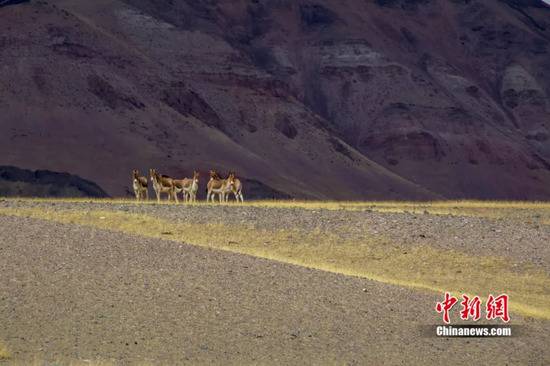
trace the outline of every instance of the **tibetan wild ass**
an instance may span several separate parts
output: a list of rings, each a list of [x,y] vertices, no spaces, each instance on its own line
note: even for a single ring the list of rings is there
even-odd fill
[[[207,185],[207,202],[211,201],[214,202],[214,196],[218,193],[220,203],[225,201],[225,195],[229,193],[231,189],[232,182],[231,177],[225,178],[227,179],[222,179],[215,171],[211,170],[210,173],[210,179]]]
[[[242,187],[243,189],[242,182],[237,178],[236,177],[235,172],[230,172],[230,178],[232,182],[231,187],[230,186],[232,194],[233,193],[235,198],[237,202],[244,202],[244,200],[242,192]],[[227,202],[229,198],[229,194],[227,194],[225,198],[226,202]]]
[[[174,184],[174,194],[177,196],[178,193],[182,192],[184,202],[196,202],[196,197],[199,185],[199,173],[196,171],[194,171],[192,179],[186,178],[179,180],[173,180]]]
[[[137,202],[143,199],[149,200],[148,193],[148,181],[146,177],[142,176],[139,175],[139,171],[137,170],[133,170],[132,174],[133,182],[133,187]]]
[[[150,169],[150,178],[154,189],[156,194],[157,200],[160,204],[161,193],[167,193],[168,197],[168,201],[170,201],[173,195],[177,203],[177,197],[175,194],[174,188],[173,179],[167,176],[158,174],[155,169]]]

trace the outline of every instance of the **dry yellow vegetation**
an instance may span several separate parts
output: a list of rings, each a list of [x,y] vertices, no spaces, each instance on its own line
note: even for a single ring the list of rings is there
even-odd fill
[[[11,356],[11,355],[7,348],[4,344],[0,342],[0,361],[9,359]]]
[[[237,204],[243,206],[274,208],[301,208],[311,210],[337,210],[360,211],[370,210],[377,212],[393,212],[428,213],[438,215],[469,216],[495,218],[523,218],[538,215],[546,223],[550,224],[550,202],[546,201],[489,201],[473,200],[441,201],[318,201],[296,200],[256,200]],[[18,198],[13,200],[17,200],[33,202],[52,202],[97,203],[130,204],[148,205],[157,204],[156,200],[138,202],[134,199],[100,199],[78,198],[57,199],[45,198]],[[220,205],[219,203],[207,203],[202,201],[191,204],[195,206],[208,205]],[[161,201],[162,205],[174,205],[174,202]],[[237,205],[233,201],[222,205]]]
[[[118,364],[108,361],[81,360],[58,359],[45,361],[44,359],[36,358],[32,361],[26,360],[9,360],[5,365],[14,366],[43,366],[47,365],[56,366],[114,366]],[[135,366],[150,366],[150,363],[136,363]],[[4,365],[1,361],[0,365]]]
[[[440,292],[451,291],[455,293],[482,294],[507,292],[510,296],[512,311],[527,316],[550,319],[550,278],[546,273],[527,264],[513,265],[508,258],[483,256],[475,256],[452,250],[444,250],[425,245],[421,245],[405,248],[392,242],[380,235],[372,235],[358,239],[341,239],[338,235],[321,232],[307,232],[298,228],[270,230],[224,224],[202,224],[170,221],[156,217],[109,210],[96,210],[86,211],[66,209],[46,210],[38,208],[0,208],[0,214],[35,218],[122,232],[141,236],[158,238],[250,255],[321,270],[362,277],[391,284]],[[374,207],[378,210],[424,210],[427,204],[409,203],[344,203],[263,201],[247,203],[264,207],[303,207],[309,209],[370,209]],[[550,205],[543,203],[489,203],[485,206],[478,202],[464,203],[430,203],[429,210],[465,210],[469,209],[498,210],[515,210],[519,208],[547,212]]]

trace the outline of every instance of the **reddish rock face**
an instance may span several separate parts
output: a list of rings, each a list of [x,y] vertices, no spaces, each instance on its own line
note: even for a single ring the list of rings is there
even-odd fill
[[[1,7],[0,67],[0,129],[0,147],[5,163],[35,169],[63,170],[94,180],[112,195],[124,194],[130,169],[155,167],[173,176],[188,175],[194,168],[232,170],[275,191],[298,197],[337,198],[486,198],[541,199],[550,197],[550,56],[550,8],[539,1],[346,0],[290,1],[158,1],[148,0],[90,1],[59,0]]]

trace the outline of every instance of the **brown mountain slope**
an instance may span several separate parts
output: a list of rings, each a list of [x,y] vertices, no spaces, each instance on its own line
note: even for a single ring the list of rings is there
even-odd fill
[[[130,3],[183,29],[198,29],[224,38],[262,68],[289,86],[294,96],[317,113],[350,144],[367,156],[406,178],[450,197],[517,198],[548,198],[550,191],[549,75],[550,8],[537,0],[480,1],[405,0],[229,1],[194,2],[190,1],[158,2],[147,0],[126,0]]]
[[[189,32],[150,17],[119,1],[71,2],[35,2],[2,8],[0,55],[3,66],[0,70],[1,150],[3,163],[11,165],[70,172],[96,182],[111,195],[126,194],[130,182],[129,173],[134,166],[144,171],[149,167],[156,167],[164,173],[180,177],[195,168],[205,171],[210,168],[234,169],[243,177],[296,197],[340,198],[409,196],[429,198],[435,195],[391,173],[347,146],[324,129],[320,118],[307,109],[267,74],[254,67],[224,40],[198,32]]]
[[[542,72],[548,65],[545,8],[526,7],[519,2],[507,2],[405,1],[189,1],[109,0],[87,1],[36,1],[1,8],[0,67],[0,150],[3,164],[70,172],[100,184],[111,195],[125,194],[129,185],[128,172],[136,166],[143,170],[153,165],[170,175],[188,174],[194,168],[235,169],[242,176],[293,196],[327,198],[398,198],[471,197],[544,198],[550,194],[548,119],[548,79]]]

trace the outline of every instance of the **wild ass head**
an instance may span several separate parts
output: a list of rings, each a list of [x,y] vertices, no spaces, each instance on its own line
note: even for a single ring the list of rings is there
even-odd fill
[[[210,179],[213,180],[221,180],[221,179],[217,172],[213,170],[210,170],[209,175],[210,173]]]
[[[228,187],[233,187],[235,184],[235,174],[234,172],[230,172],[227,179],[226,179]]]

